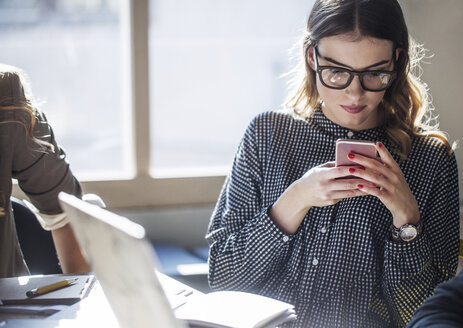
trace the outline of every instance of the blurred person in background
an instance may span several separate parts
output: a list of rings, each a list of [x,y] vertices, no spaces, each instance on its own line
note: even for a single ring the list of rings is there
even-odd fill
[[[441,284],[434,290],[434,295],[428,298],[418,309],[413,316],[407,328],[459,328],[463,327],[463,274],[460,274],[452,279]]]
[[[12,179],[17,179],[19,186],[29,198],[31,203],[29,207],[34,211],[42,227],[51,232],[63,273],[77,273],[90,271],[88,265],[83,256],[70,226],[58,203],[57,195],[61,190],[82,198],[81,186],[71,171],[64,152],[57,144],[53,132],[45,116],[34,104],[32,95],[25,80],[25,75],[17,68],[0,63],[0,277],[6,277],[28,275],[29,271],[24,259],[18,240],[10,198],[12,191]]]

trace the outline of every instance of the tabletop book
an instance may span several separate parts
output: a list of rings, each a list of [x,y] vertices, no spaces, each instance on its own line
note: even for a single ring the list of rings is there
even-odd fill
[[[187,323],[192,328],[261,328],[274,327],[285,322],[291,321],[296,319],[294,307],[290,304],[267,297],[250,293],[234,291],[219,291],[206,294],[201,294],[187,301],[186,303],[175,310],[175,316],[179,319]]]

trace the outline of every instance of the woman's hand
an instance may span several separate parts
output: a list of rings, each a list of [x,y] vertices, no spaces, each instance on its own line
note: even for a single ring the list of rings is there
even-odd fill
[[[359,185],[375,188],[373,184],[361,178],[345,178],[360,170],[364,167],[350,166],[335,167],[334,162],[329,162],[313,168],[308,171],[299,179],[289,186],[272,207],[269,212],[269,215],[280,229],[286,233],[290,234],[294,234],[304,218],[308,210],[314,206],[320,207],[333,205],[342,199],[359,196],[368,195],[364,190],[359,189]]]
[[[408,223],[414,224],[418,223],[420,219],[420,215],[417,202],[399,166],[395,161],[390,153],[382,143],[378,142],[376,146],[382,162],[357,154],[349,154],[349,159],[367,169],[363,170],[357,170],[354,175],[370,182],[372,184],[360,184],[358,188],[368,194],[378,197],[383,204],[388,208],[393,217],[393,222],[394,226],[399,227]],[[377,186],[371,186],[373,184]]]
[[[372,187],[375,186],[361,178],[351,177],[356,171],[363,170],[363,167],[355,166],[347,166],[335,167],[335,162],[328,162],[328,163],[312,168],[301,178],[294,183],[297,190],[300,201],[303,205],[306,212],[313,206],[321,207],[325,206],[334,205],[342,199],[365,195],[367,194],[358,188],[359,184],[363,185],[368,184]]]

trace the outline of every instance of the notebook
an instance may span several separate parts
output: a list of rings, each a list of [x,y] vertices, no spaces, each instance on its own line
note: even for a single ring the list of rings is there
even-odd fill
[[[70,305],[75,303],[86,297],[94,282],[94,275],[45,275],[14,277],[0,279],[0,300],[3,305]],[[74,281],[69,285],[44,294],[32,297],[27,297],[27,292],[33,289],[68,279]]]
[[[295,319],[295,313],[292,305],[266,297],[242,292],[215,292],[207,294],[195,293],[185,301],[185,297],[188,293],[176,293],[166,290],[165,276],[159,275],[155,269],[158,265],[155,252],[145,237],[145,231],[142,226],[126,218],[85,202],[67,193],[60,193],[59,198],[62,208],[66,213],[79,243],[93,271],[101,286],[121,328],[130,327],[159,327],[168,328],[187,327],[187,323],[192,327],[237,327],[241,328],[252,327],[274,327],[278,324]],[[178,302],[174,296],[180,296]]]

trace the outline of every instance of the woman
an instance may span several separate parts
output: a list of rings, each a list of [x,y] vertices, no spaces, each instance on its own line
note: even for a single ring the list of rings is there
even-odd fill
[[[288,101],[288,110],[269,112],[257,116],[250,124],[240,145],[230,174],[227,178],[211,220],[206,237],[210,245],[209,266],[209,282],[212,288],[252,291],[295,304],[298,318],[292,327],[401,327],[406,325],[416,308],[430,295],[437,284],[455,275],[458,253],[458,219],[459,203],[456,161],[447,140],[441,132],[426,123],[423,117],[430,110],[426,88],[412,72],[419,48],[411,44],[401,8],[396,0],[316,0],[307,24],[307,31],[303,41],[303,69],[295,91]],[[335,141],[340,138],[375,141],[380,160],[352,153],[348,156],[356,165],[335,167]]]
[[[81,197],[82,191],[79,183],[72,174],[66,161],[64,151],[57,145],[52,130],[43,114],[33,106],[30,96],[24,90],[24,85],[19,70],[8,65],[0,64],[0,173],[0,273],[0,277],[16,276],[30,274],[22,255],[16,232],[10,199],[12,188],[12,178],[17,179],[19,185],[39,212],[40,222],[47,230],[51,230],[63,273],[89,272],[89,268],[81,253],[70,226],[63,214],[57,199],[57,195],[61,190]]]

